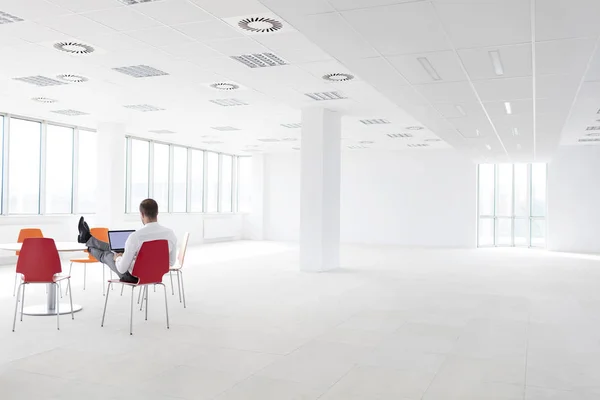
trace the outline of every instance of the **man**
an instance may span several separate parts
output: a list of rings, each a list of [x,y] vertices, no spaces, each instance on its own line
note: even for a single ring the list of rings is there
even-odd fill
[[[128,236],[125,246],[124,254],[116,254],[110,251],[109,244],[99,240],[91,236],[90,229],[83,217],[80,218],[78,226],[79,233],[77,242],[86,244],[91,255],[114,271],[122,282],[137,283],[138,279],[131,275],[135,259],[144,242],[164,239],[168,241],[170,260],[170,265],[174,266],[176,262],[177,242],[177,238],[172,230],[158,224],[157,220],[158,212],[158,205],[156,201],[152,199],[146,199],[141,202],[139,208],[142,222],[145,226]]]

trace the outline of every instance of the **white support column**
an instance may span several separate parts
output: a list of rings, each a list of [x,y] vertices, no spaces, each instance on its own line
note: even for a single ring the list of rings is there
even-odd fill
[[[126,175],[125,144],[125,136],[126,128],[124,124],[114,123],[99,123],[97,131],[97,209],[96,226],[102,226],[114,229],[118,229],[123,224],[125,208],[125,189]],[[85,165],[80,162],[80,166]],[[79,172],[84,174],[84,170]]]
[[[301,195],[300,218],[300,267],[301,271],[319,272],[339,268],[340,226],[340,187],[341,153],[341,115],[330,110],[315,108],[309,108],[302,110],[301,162]]]
[[[251,211],[246,217],[246,231],[248,239],[253,240],[264,240],[264,236],[265,198],[264,200],[265,186],[264,180],[265,174],[265,160],[264,156],[260,154],[252,155],[252,181],[251,204]]]

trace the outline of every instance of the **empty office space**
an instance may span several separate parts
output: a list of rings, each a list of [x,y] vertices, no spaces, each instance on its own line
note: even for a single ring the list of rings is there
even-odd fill
[[[0,399],[295,400],[600,400],[600,0],[0,0]]]

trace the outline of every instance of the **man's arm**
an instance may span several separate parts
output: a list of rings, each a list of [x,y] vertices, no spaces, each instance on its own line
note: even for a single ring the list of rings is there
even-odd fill
[[[115,262],[118,271],[122,274],[128,272],[133,263],[138,251],[137,246],[137,241],[132,239],[132,234],[126,241],[124,254],[116,259]]]

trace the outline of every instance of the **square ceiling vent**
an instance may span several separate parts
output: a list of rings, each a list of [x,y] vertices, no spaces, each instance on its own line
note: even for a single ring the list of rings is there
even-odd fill
[[[273,53],[267,52],[269,53],[260,53],[248,54],[236,56],[232,56],[231,58],[251,68],[258,68],[273,67],[287,65],[288,63],[278,56]]]
[[[5,12],[0,11],[0,24],[6,24],[25,21],[21,18]]]
[[[137,105],[126,105],[123,107],[137,111],[143,112],[147,112],[162,111],[166,109],[162,108],[161,108],[147,104],[141,104]]]
[[[129,66],[113,68],[116,71],[135,78],[143,78],[161,76],[169,75],[168,73],[146,65],[137,65],[133,66]]]
[[[63,110],[55,110],[50,112],[67,116],[78,116],[89,115],[89,113],[84,112],[70,109],[67,109]]]
[[[34,76],[14,78],[12,79],[42,87],[49,86],[64,85],[68,82],[61,81],[54,79],[37,75],[39,76]]]
[[[600,138],[584,138],[577,141],[580,143],[585,143],[600,142]]]
[[[414,148],[418,148],[429,147],[429,144],[419,143],[417,144],[407,144],[407,147]]]
[[[367,119],[358,121],[365,125],[375,125],[390,124],[390,121],[385,119]]]
[[[586,131],[600,131],[600,126],[588,126],[586,129]]]
[[[413,136],[412,134],[408,133],[400,133],[396,134],[389,134],[387,135],[388,137],[396,139],[397,138],[412,138]]]
[[[334,92],[324,92],[306,93],[305,95],[310,98],[316,101],[338,100],[348,99],[347,98],[347,97],[340,92],[336,91],[332,91]]]
[[[233,98],[230,99],[217,99],[211,100],[209,101],[213,103],[224,107],[245,106],[249,104],[240,100]]]
[[[290,129],[298,129],[302,127],[301,123],[290,123],[288,124],[281,124],[281,126]]]

